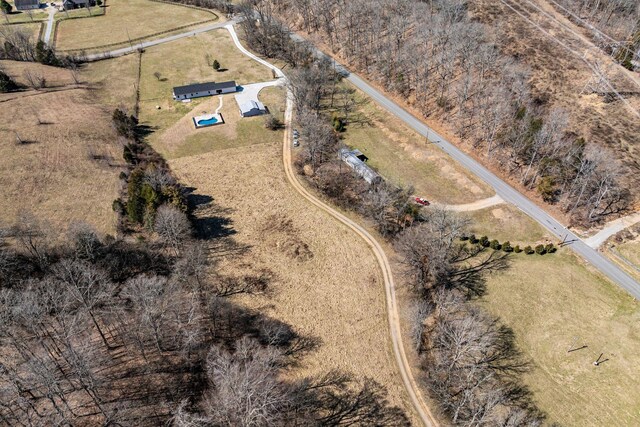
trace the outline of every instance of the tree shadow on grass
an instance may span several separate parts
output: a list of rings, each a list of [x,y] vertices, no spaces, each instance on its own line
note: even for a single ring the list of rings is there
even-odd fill
[[[216,204],[211,196],[196,193],[194,187],[186,188],[187,192],[187,203],[193,219],[194,235],[198,240],[208,241],[210,250],[213,255],[219,257],[233,255],[240,255],[245,253],[250,249],[249,245],[242,244],[236,241],[233,237],[237,232],[233,226],[233,221],[229,216],[235,211],[230,208],[226,208]]]

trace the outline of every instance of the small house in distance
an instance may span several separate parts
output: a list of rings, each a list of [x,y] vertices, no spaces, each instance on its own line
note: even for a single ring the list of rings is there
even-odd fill
[[[267,113],[267,109],[261,101],[251,100],[246,102],[239,104],[240,112],[242,117],[248,117],[261,115]]]
[[[382,177],[367,165],[358,157],[357,153],[366,158],[359,150],[351,150],[344,148],[339,150],[339,158],[352,168],[357,174],[370,184],[377,184],[382,181]]]
[[[38,0],[15,0],[15,6],[16,10],[22,11],[25,10],[30,10],[39,9],[40,7],[40,1]]]
[[[200,83],[176,87],[173,88],[173,98],[176,100],[182,100],[200,97],[210,96],[237,92],[237,86],[235,81],[228,81],[219,83],[214,82]]]
[[[95,0],[63,0],[62,6],[63,5],[64,10],[69,10],[81,8],[85,8],[89,6],[95,6]]]

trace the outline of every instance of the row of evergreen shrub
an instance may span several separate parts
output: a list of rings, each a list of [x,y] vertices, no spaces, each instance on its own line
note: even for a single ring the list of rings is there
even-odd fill
[[[512,252],[517,253],[523,252],[528,255],[536,253],[540,255],[543,255],[547,253],[553,253],[557,251],[557,248],[551,243],[544,245],[540,244],[532,248],[532,246],[528,245],[521,249],[519,245],[512,246],[508,240],[501,244],[497,239],[490,240],[486,235],[478,238],[473,234],[469,235],[464,235],[459,238],[463,241],[467,241],[472,244],[476,244],[484,247],[488,247],[494,250],[501,250],[508,253]]]

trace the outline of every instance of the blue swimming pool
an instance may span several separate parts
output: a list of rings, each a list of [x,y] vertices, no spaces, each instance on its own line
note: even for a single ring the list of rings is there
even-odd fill
[[[212,118],[199,120],[198,119],[197,124],[200,126],[205,126],[214,124],[218,122],[218,119],[215,117],[210,117]]]

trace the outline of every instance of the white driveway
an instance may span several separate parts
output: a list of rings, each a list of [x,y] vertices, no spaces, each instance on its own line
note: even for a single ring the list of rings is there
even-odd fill
[[[54,18],[55,14],[57,11],[56,7],[52,6],[48,6],[48,11],[49,15],[48,16],[47,25],[44,36],[44,40],[43,40],[45,44],[50,45],[50,41],[54,22]]]
[[[256,83],[246,85],[242,85],[242,91],[235,95],[236,102],[240,105],[249,101],[258,101],[258,94],[263,88],[281,85],[284,84],[283,79],[271,81]]]

